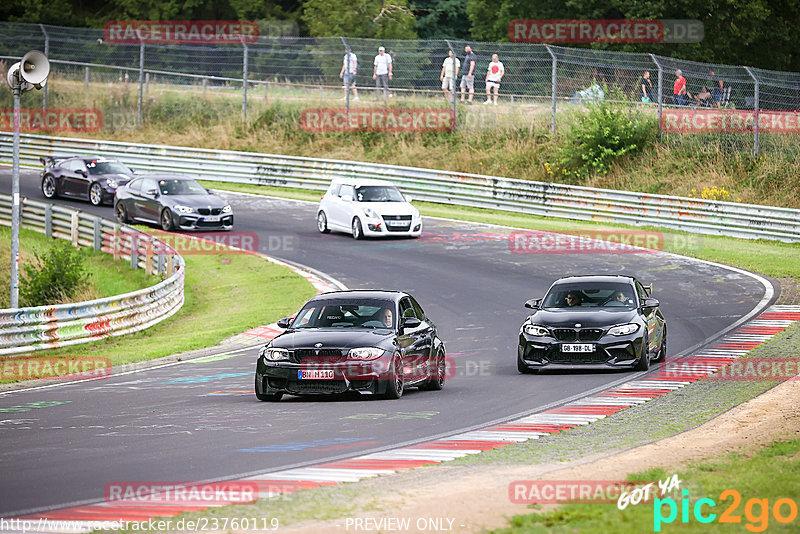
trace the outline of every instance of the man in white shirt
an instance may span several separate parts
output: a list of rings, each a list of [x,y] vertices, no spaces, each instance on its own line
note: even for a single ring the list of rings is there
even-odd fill
[[[487,70],[486,79],[486,91],[487,99],[483,104],[489,104],[492,102],[491,93],[492,87],[494,90],[494,105],[497,105],[498,94],[501,80],[504,75],[504,67],[497,54],[493,54],[492,59]]]
[[[356,76],[358,68],[358,63],[357,56],[348,47],[346,54],[344,55],[342,68],[339,75],[343,80],[345,95],[341,100],[347,100],[347,91],[348,85],[352,90],[353,96],[353,100],[358,101],[359,99],[356,87]]]
[[[389,80],[391,80],[393,75],[392,57],[385,53],[385,49],[382,45],[378,50],[378,54],[374,60],[374,65],[373,78],[376,82],[376,95],[375,99],[377,100],[382,87],[384,103],[387,99],[389,87]]]
[[[450,102],[450,91],[455,92],[455,81],[460,68],[460,60],[454,56],[453,50],[449,50],[447,59],[445,57],[440,75],[441,87],[448,102]]]

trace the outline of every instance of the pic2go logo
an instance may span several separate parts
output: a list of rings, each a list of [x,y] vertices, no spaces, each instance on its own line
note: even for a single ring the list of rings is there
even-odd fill
[[[705,524],[714,522],[738,524],[742,523],[742,517],[735,513],[741,503],[742,497],[738,491],[730,489],[720,492],[719,501],[725,501],[731,497],[732,501],[724,512],[720,514],[717,521],[717,514],[711,512],[718,504],[711,498],[700,498],[691,505],[689,499],[689,490],[683,489],[680,505],[672,498],[654,499],[653,522],[654,532],[661,532],[663,524],[669,524],[675,521],[680,510],[682,524],[690,523],[690,509],[695,521]],[[764,532],[768,527],[769,523],[770,511],[774,519],[780,523],[785,524],[792,522],[797,518],[798,510],[796,502],[789,498],[781,498],[776,500],[770,510],[769,499],[763,499],[751,498],[744,505],[744,515],[748,522],[745,526],[749,532]],[[667,508],[667,516],[663,514]]]

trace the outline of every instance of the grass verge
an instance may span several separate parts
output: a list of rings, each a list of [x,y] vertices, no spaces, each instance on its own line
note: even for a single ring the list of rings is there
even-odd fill
[[[260,256],[245,254],[186,255],[185,302],[182,308],[171,318],[148,329],[124,336],[107,338],[96,342],[46,351],[46,357],[96,356],[110,358],[112,366],[157,358],[191,350],[213,346],[228,337],[254,327],[270,323],[295,311],[316,292],[309,282],[284,267],[270,263]],[[123,270],[127,268],[125,264],[119,264]]]

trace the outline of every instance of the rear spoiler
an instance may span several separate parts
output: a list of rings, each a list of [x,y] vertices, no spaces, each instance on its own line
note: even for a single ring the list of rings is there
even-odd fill
[[[40,162],[47,168],[51,168],[57,164],[61,161],[70,158],[74,156],[47,156],[39,158]]]

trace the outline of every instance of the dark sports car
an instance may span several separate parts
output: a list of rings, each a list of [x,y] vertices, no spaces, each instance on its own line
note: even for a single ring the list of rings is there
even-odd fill
[[[312,299],[292,318],[281,319],[277,324],[287,330],[260,350],[255,371],[255,394],[260,401],[279,401],[283,394],[331,394],[355,391],[379,395],[391,399],[400,398],[407,387],[416,386],[421,389],[440,390],[444,386],[446,359],[445,345],[438,336],[436,327],[411,294],[395,291],[345,291],[322,294]]]
[[[135,179],[117,190],[114,202],[115,216],[120,223],[135,221],[160,225],[163,230],[170,231],[175,229],[188,230],[200,229],[229,230],[233,228],[233,212],[231,206],[223,199],[210,192],[192,178],[169,175],[148,175]]]
[[[517,363],[519,373],[535,373],[544,368],[568,368],[585,367],[630,368],[640,371],[648,370],[651,361],[660,361],[666,358],[667,331],[665,319],[659,308],[659,303],[636,278],[627,276],[572,276],[555,281],[543,299],[533,299],[526,302],[525,307],[535,310],[520,327]]]
[[[128,183],[134,176],[133,170],[118,161],[97,157],[52,156],[39,158],[44,167],[41,178],[41,189],[46,198],[51,199],[61,196],[89,200],[93,205],[112,204],[116,188]]]

